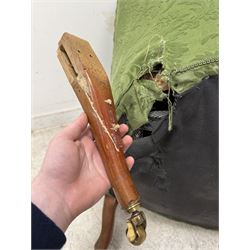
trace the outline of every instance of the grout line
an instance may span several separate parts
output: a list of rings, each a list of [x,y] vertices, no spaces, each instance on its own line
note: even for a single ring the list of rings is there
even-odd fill
[[[43,129],[57,127],[64,126],[70,123],[78,117],[82,111],[82,109],[80,108],[75,108],[71,109],[68,109],[55,112],[47,113],[39,115],[33,116],[32,119],[32,132]]]

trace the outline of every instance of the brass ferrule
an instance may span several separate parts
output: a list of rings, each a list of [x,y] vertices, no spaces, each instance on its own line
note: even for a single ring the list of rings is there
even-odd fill
[[[140,202],[138,201],[132,203],[128,206],[127,211],[128,213],[132,213],[139,210],[140,206]]]

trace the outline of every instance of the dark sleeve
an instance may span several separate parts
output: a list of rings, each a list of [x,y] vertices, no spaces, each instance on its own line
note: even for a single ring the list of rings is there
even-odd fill
[[[51,219],[50,219],[37,207],[32,203],[32,209],[31,207],[32,213],[32,249],[59,249],[65,244],[66,240],[66,238],[64,234]]]

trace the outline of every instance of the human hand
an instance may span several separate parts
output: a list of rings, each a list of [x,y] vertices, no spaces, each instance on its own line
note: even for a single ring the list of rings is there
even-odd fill
[[[103,163],[95,143],[93,140],[93,136],[89,127],[87,117],[84,112],[71,124],[54,137],[50,143],[41,169],[38,175],[34,180],[32,184],[32,202],[37,206],[64,231],[65,231],[71,222],[81,213],[96,203],[107,191],[110,187],[110,183],[106,174]],[[132,139],[129,135],[124,136],[128,130],[127,125],[122,124],[119,129],[121,135],[125,151],[132,143]],[[134,163],[133,157],[127,157],[126,160],[129,170]]]

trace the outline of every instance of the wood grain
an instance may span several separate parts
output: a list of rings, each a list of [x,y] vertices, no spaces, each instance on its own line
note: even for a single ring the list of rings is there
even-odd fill
[[[79,101],[87,116],[98,148],[108,176],[118,201],[124,209],[128,208],[129,204],[139,201],[139,195],[131,178],[124,156],[122,140],[118,130],[117,122],[114,103],[108,78],[104,69],[88,42],[68,33],[64,33],[59,43],[58,57],[70,83]]]

